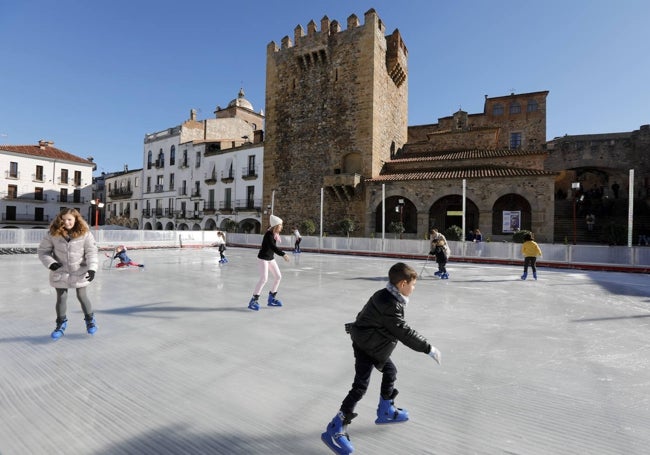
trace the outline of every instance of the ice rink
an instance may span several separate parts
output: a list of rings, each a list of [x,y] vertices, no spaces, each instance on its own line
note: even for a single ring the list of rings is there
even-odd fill
[[[370,295],[385,284],[388,270],[398,259],[303,253],[279,262],[284,277],[278,295],[285,307],[248,311],[247,304],[257,280],[256,249],[228,248],[229,263],[221,266],[216,248],[129,250],[131,258],[147,267],[124,270],[101,268],[89,289],[99,329],[94,336],[86,335],[81,308],[72,292],[68,300],[68,329],[63,339],[53,341],[55,291],[48,286],[47,271],[33,254],[0,256],[1,303],[0,366],[0,451],[1,455],[49,454],[82,455],[125,454],[331,454],[319,438],[353,382],[353,354],[343,324],[353,320]],[[455,454],[580,455],[647,454],[650,443],[650,276],[641,274],[539,268],[539,281],[519,279],[523,267],[449,263],[450,280],[433,278],[434,268],[426,268],[406,309],[406,321],[443,352],[441,367],[429,357],[400,345],[392,356],[399,370],[397,405],[409,410],[411,421],[397,425],[374,425],[380,377],[377,371],[349,429],[356,454]],[[424,262],[405,260],[420,272]]]

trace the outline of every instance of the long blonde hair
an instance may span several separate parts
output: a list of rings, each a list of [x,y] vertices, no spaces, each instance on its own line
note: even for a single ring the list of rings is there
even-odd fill
[[[69,236],[72,238],[77,238],[89,232],[89,227],[81,215],[76,209],[71,208],[67,208],[60,211],[50,225],[49,230],[50,235],[55,236]],[[75,223],[71,230],[68,231],[65,227],[63,219],[63,215],[73,215],[75,219]]]

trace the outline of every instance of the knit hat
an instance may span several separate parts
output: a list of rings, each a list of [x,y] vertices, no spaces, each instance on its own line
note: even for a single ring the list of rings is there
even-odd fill
[[[283,224],[283,220],[280,218],[274,215],[271,215],[270,218],[270,227],[275,227],[275,226]]]

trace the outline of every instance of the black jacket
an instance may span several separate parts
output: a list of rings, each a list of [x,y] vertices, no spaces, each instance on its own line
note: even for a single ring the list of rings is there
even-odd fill
[[[393,352],[399,341],[408,347],[418,352],[429,353],[432,347],[426,339],[415,330],[409,327],[404,318],[404,305],[399,301],[386,289],[381,289],[374,294],[357,316],[356,320],[349,328],[353,343],[368,355],[376,360],[376,366],[380,369]]]
[[[270,261],[274,259],[274,254],[276,254],[283,257],[286,253],[279,249],[276,245],[276,241],[272,229],[266,231],[263,237],[262,244],[258,253],[258,258],[263,260]]]

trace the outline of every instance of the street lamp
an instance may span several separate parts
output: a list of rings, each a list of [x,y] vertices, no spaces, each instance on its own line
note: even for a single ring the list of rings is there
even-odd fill
[[[573,244],[576,245],[576,205],[578,198],[578,194],[580,187],[580,182],[572,182],[571,186],[573,194]],[[580,200],[581,202],[584,196],[580,194]]]
[[[104,207],[104,203],[100,201],[99,197],[96,199],[92,200],[91,199],[90,204],[94,206],[95,216],[95,230],[99,229],[98,228],[99,222],[99,209],[100,209]]]

